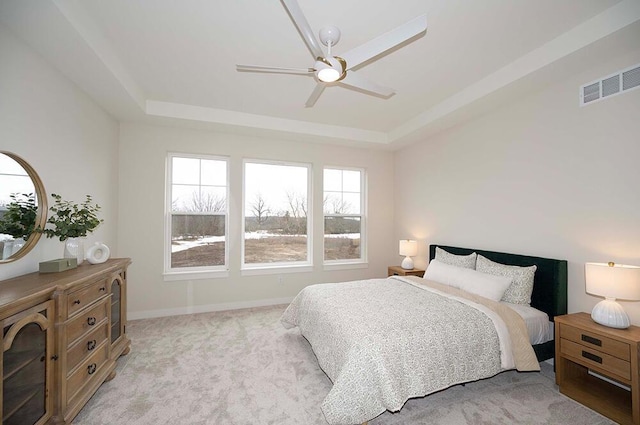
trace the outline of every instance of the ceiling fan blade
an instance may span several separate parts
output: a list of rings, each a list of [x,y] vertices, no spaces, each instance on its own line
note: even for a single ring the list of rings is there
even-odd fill
[[[425,31],[427,27],[427,19],[426,15],[422,15],[372,40],[341,55],[340,56],[347,62],[347,69],[350,69],[366,61],[379,55],[401,43]]]
[[[313,107],[316,102],[324,90],[325,86],[324,84],[320,83],[318,83],[305,104],[305,107]]]
[[[324,58],[324,54],[317,39],[316,39],[306,18],[299,6],[296,0],[281,0],[282,3],[298,30],[314,58],[315,59]]]
[[[312,68],[297,68],[275,67],[264,66],[246,65],[236,65],[237,71],[244,72],[262,72],[300,74],[308,74],[316,71]]]
[[[342,81],[341,79],[338,83],[348,86],[384,97],[389,97],[395,93],[395,90],[378,84],[370,81],[367,79],[360,76],[351,70]]]

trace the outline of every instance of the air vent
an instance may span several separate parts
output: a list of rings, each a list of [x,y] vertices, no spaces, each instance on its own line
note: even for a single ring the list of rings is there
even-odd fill
[[[583,106],[630,90],[635,89],[640,87],[640,64],[639,64],[584,85],[580,87],[580,105]]]

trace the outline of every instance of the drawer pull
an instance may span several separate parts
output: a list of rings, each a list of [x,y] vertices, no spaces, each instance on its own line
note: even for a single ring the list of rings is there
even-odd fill
[[[96,340],[90,340],[92,341],[88,341],[87,346],[87,350],[89,351],[93,351],[91,350],[95,349],[97,342]]]
[[[598,363],[602,364],[602,358],[598,356],[588,352],[584,351],[582,351],[582,355],[583,357]]]
[[[87,320],[88,325],[92,326],[95,325],[96,321],[96,318],[94,317],[88,317]]]
[[[102,287],[98,290],[101,292],[102,292],[106,291],[106,287]]]
[[[97,364],[96,363],[92,363],[87,367],[88,371],[88,374],[91,375],[95,372],[97,368]]]
[[[75,305],[79,305],[81,302],[80,300],[76,300],[72,303]]]
[[[598,346],[602,346],[602,341],[598,339],[591,337],[587,335],[582,334],[581,337],[582,341]]]

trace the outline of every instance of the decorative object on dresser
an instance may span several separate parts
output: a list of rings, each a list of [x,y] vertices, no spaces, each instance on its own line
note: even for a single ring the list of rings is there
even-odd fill
[[[631,326],[626,329],[616,329],[600,325],[591,320],[588,313],[576,313],[557,317],[555,321],[556,361],[556,382],[562,393],[621,424],[640,424],[640,376],[638,355],[640,347],[640,327]],[[600,379],[598,374],[608,380]]]
[[[417,255],[417,241],[413,240],[399,240],[399,255],[405,256],[401,264],[401,267],[406,270],[410,270],[414,268],[414,263],[411,257]]]
[[[610,263],[585,263],[585,272],[586,292],[593,295],[604,296],[604,300],[600,301],[592,310],[591,317],[595,322],[605,326],[621,329],[627,329],[630,325],[629,318],[621,305],[615,299],[621,299],[633,301],[640,301],[640,267]]]
[[[411,275],[412,276],[423,277],[425,270],[423,269],[405,269],[399,266],[388,266],[388,276],[407,276]]]
[[[2,343],[3,355],[0,368],[3,384],[0,390],[4,424],[69,424],[103,382],[115,376],[116,359],[130,351],[130,341],[126,333],[126,301],[127,269],[131,262],[129,258],[115,258],[98,265],[86,264],[73,269],[55,273],[32,273],[0,282],[0,323],[3,329]]]
[[[103,222],[103,219],[98,219],[97,215],[101,207],[97,204],[93,204],[91,195],[86,195],[85,201],[78,205],[72,201],[65,200],[59,195],[52,193],[54,200],[54,205],[50,207],[51,214],[45,223],[53,225],[53,228],[46,228],[38,227],[36,231],[43,233],[49,238],[57,237],[60,241],[65,242],[64,258],[76,258],[79,265],[84,261],[84,238],[90,233],[94,231],[97,226]]]
[[[110,250],[107,245],[97,242],[86,251],[86,255],[87,261],[91,264],[99,264],[104,262],[108,259],[110,254]]]
[[[52,260],[39,263],[39,272],[44,273],[59,272],[75,268],[77,267],[77,258],[62,258],[60,259]]]

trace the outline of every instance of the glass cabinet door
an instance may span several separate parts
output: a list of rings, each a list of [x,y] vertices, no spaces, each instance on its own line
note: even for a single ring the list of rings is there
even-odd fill
[[[123,310],[124,304],[123,300],[124,288],[124,283],[125,281],[122,273],[114,276],[110,284],[111,302],[111,343],[113,344],[124,334],[124,315]]]
[[[10,317],[3,321],[2,396],[2,425],[20,425],[44,423],[51,415],[51,402],[49,398],[49,387],[51,382],[52,332],[52,320],[53,302],[49,301],[36,307]]]
[[[121,286],[119,280],[115,279],[111,284],[111,291],[112,295],[111,302],[111,343],[115,342],[119,338],[121,334],[120,330],[121,318],[120,310],[121,292]]]

